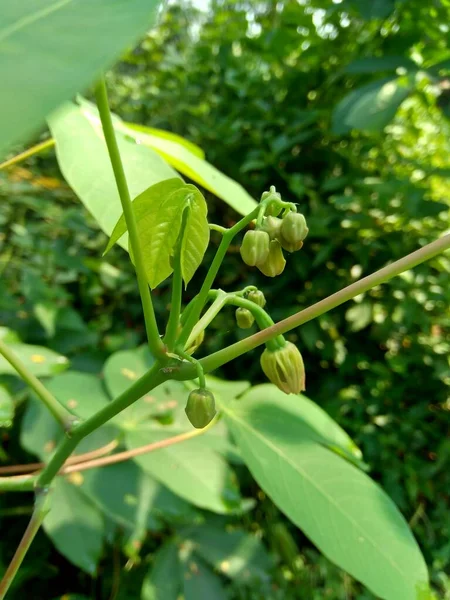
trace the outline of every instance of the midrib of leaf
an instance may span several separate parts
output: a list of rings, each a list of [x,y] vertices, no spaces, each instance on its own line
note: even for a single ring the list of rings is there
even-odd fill
[[[282,458],[298,472],[324,497],[336,508],[338,512],[356,528],[373,547],[382,556],[404,577],[404,573],[399,565],[391,559],[386,557],[385,552],[379,547],[377,543],[368,536],[366,532],[360,526],[357,521],[354,521],[349,514],[343,511],[339,504],[334,501],[333,497],[328,495],[300,466],[291,461],[289,457],[265,437],[259,433],[256,429],[252,428],[247,422],[237,417],[237,415],[222,405],[222,409],[261,440],[278,455],[279,458]]]
[[[0,35],[0,43],[9,37],[27,26],[35,23],[41,19],[53,13],[74,1],[75,0],[60,0],[52,5],[42,9],[33,14],[28,15],[5,29]]]

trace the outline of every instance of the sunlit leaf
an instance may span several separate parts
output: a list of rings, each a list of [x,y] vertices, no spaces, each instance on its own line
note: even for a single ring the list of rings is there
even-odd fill
[[[56,143],[56,152],[59,165],[66,180],[106,234],[110,235],[122,212],[122,209],[106,145],[97,121],[89,110],[74,103],[66,103],[49,117],[49,126]],[[117,139],[131,196],[135,198],[153,184],[176,176],[176,172],[156,153],[149,148],[137,145],[134,141],[130,141],[125,135],[118,133]],[[118,242],[122,247],[127,248],[127,235]]]
[[[320,444],[314,432],[292,411],[274,401],[267,401],[262,406],[259,398],[231,403],[224,408],[227,420],[241,450],[244,460],[258,483],[274,502],[311,540],[328,558],[362,582],[376,595],[387,600],[417,600],[418,592],[427,588],[428,576],[425,562],[405,520],[389,497],[364,473]],[[298,399],[292,397],[293,404]]]
[[[413,89],[412,82],[403,78],[389,78],[376,81],[356,89],[351,92],[341,100],[335,108],[333,114],[333,131],[337,134],[344,134],[353,129],[376,132],[382,130],[391,121],[402,102],[406,99]]]
[[[34,0],[30,2],[18,2],[14,0],[2,0],[0,8],[0,81],[9,83],[3,85],[0,106],[0,155],[6,151],[11,144],[22,141],[43,125],[45,117],[60,104],[88,86],[101,71],[112,63],[128,45],[132,43],[153,24],[158,4],[155,0],[96,0],[90,3],[83,0]]]

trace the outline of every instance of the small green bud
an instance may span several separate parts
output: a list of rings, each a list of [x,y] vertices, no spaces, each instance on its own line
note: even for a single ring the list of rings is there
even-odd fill
[[[307,226],[305,217],[302,214],[294,212],[290,212],[282,219],[281,228],[281,234],[285,241],[291,244],[297,244],[305,239],[309,230]]]
[[[257,265],[260,271],[265,275],[269,277],[274,277],[282,273],[284,270],[286,262],[283,254],[281,245],[278,240],[271,240],[269,248],[269,253],[265,262],[261,263]]]
[[[274,200],[269,202],[265,212],[266,215],[270,217],[278,217],[278,216],[281,212],[283,208],[283,207],[280,202],[275,199]]]
[[[185,410],[187,416],[191,424],[198,429],[202,429],[210,423],[216,414],[214,395],[207,389],[202,388],[191,391],[189,395]]]
[[[250,328],[253,324],[255,319],[251,312],[247,309],[241,307],[237,309],[235,314],[238,327],[242,329],[246,329]]]
[[[287,394],[292,393],[297,394],[305,390],[305,371],[302,357],[297,347],[290,342],[286,342],[285,346],[277,350],[273,351],[266,348],[261,356],[261,367],[267,378],[281,390]]]
[[[202,343],[203,343],[205,334],[202,330],[197,337],[190,343],[190,345],[185,348],[186,353],[190,355],[194,354],[194,353],[199,347]]]
[[[267,216],[263,221],[261,229],[269,234],[270,239],[278,239],[280,235],[282,220],[276,217],[272,216]]]
[[[263,308],[266,304],[266,299],[263,292],[259,290],[254,290],[250,292],[249,292],[247,296],[247,299],[254,303]]]
[[[259,230],[255,231],[247,231],[245,235],[240,249],[241,257],[246,264],[250,266],[255,266],[265,261],[269,253],[269,247],[270,239],[268,233],[264,231]]]
[[[290,253],[296,252],[296,251],[300,250],[303,246],[303,242],[301,241],[294,243],[287,242],[281,234],[279,240],[283,249]]]

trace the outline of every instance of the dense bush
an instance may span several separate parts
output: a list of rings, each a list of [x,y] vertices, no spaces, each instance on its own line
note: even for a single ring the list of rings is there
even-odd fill
[[[264,289],[274,321],[311,304],[439,236],[448,226],[449,209],[450,127],[444,116],[445,98],[437,97],[436,86],[424,77],[384,131],[336,132],[336,104],[352,89],[384,77],[400,59],[432,64],[445,57],[444,25],[450,13],[445,2],[425,6],[387,0],[375,3],[372,12],[361,2],[347,0],[322,9],[323,2],[214,2],[208,15],[187,7],[170,7],[159,26],[108,76],[113,89],[113,109],[126,119],[179,133],[204,148],[209,161],[239,182],[256,198],[273,184],[285,199],[299,203],[311,229],[305,249],[290,258],[284,275],[272,282],[242,264],[236,247],[229,253],[218,286],[226,289],[247,281]],[[347,430],[362,450],[371,475],[381,483],[409,521],[431,568],[433,583],[442,594],[450,594],[447,574],[450,563],[448,504],[449,497],[448,386],[450,382],[448,324],[450,259],[442,255],[304,326],[287,336],[301,347],[307,370],[307,393]],[[1,211],[0,264],[5,282],[0,300],[0,321],[30,343],[42,343],[70,357],[74,368],[96,373],[111,352],[136,346],[144,338],[138,298],[130,267],[122,250],[100,259],[106,239],[59,179],[51,153],[1,177],[0,193],[11,201]],[[235,598],[368,598],[372,597],[317,554],[306,539],[287,522],[241,470],[242,486],[259,499],[256,510],[242,519],[245,528],[258,531],[279,560],[279,568],[274,571],[271,592],[263,587],[249,596],[238,586]],[[202,348],[209,353],[238,338],[231,311],[215,320]],[[221,374],[231,380],[263,381],[256,352],[226,366]],[[210,195],[210,210],[218,222],[233,223],[236,214]],[[26,459],[15,438],[15,429],[5,435],[8,459],[15,462]],[[57,594],[70,567],[58,559],[61,575],[47,568]],[[164,286],[155,304],[161,318],[170,300]],[[105,583],[91,597],[104,597],[112,576],[105,557]],[[1,497],[4,515],[14,514],[15,499]],[[131,597],[132,577],[125,575],[120,598]],[[354,61],[374,57],[389,60],[364,67]],[[73,588],[88,592],[88,584],[81,577]],[[158,534],[149,540],[148,551],[157,548]],[[1,548],[0,560],[6,562],[10,549]],[[42,537],[41,547],[50,552]]]

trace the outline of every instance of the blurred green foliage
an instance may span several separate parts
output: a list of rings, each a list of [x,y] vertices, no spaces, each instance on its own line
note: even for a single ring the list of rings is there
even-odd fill
[[[298,202],[308,221],[310,233],[302,251],[291,256],[283,276],[271,282],[242,263],[237,246],[230,250],[216,287],[231,289],[252,283],[264,290],[272,317],[278,321],[440,236],[449,226],[450,138],[448,81],[438,68],[433,79],[424,68],[448,59],[447,42],[450,4],[447,0],[424,3],[386,0],[368,3],[359,0],[286,2],[213,0],[209,14],[185,5],[171,6],[156,29],[109,74],[113,109],[126,120],[176,132],[202,147],[211,163],[238,181],[256,198],[273,184],[286,200]],[[301,348],[307,370],[307,393],[341,424],[361,448],[372,475],[392,497],[408,520],[429,564],[433,583],[442,597],[450,598],[449,439],[449,256],[440,256],[306,325],[287,336]],[[107,240],[72,194],[59,180],[52,153],[32,159],[26,166],[0,175],[1,212],[0,217],[1,324],[17,331],[23,341],[43,344],[72,358],[72,368],[97,373],[110,352],[134,347],[144,336],[137,290],[126,254],[118,248],[101,258]],[[278,560],[270,581],[248,590],[237,585],[232,598],[243,600],[274,598],[365,600],[373,597],[314,550],[304,536],[284,519],[243,470],[239,474],[242,490],[258,499],[255,510],[239,520],[245,530],[257,532]],[[352,90],[382,79],[411,62],[418,66],[413,89],[383,131],[332,133],[336,104]],[[93,584],[55,553],[41,534],[21,583],[39,572],[45,584],[47,577],[55,596],[77,590],[93,598],[107,598],[116,575],[117,548],[103,558],[100,579]],[[201,352],[212,352],[246,334],[235,328],[232,310],[214,320]],[[225,378],[263,381],[256,351],[223,368]],[[18,445],[15,428],[4,433],[4,459],[14,462],[31,460]],[[211,195],[208,199],[213,222],[230,225],[237,215]],[[8,529],[8,545],[0,545],[0,564],[8,560],[27,517]],[[123,575],[118,598],[136,598],[139,569]],[[0,497],[0,518],[10,524],[14,510],[28,510],[14,496]],[[163,320],[169,299],[167,283],[155,295],[158,318]],[[146,549],[150,555],[171,532],[170,528],[149,538]],[[19,417],[24,394],[7,375],[0,382],[16,393]],[[203,266],[187,290],[193,297],[205,270]],[[220,240],[214,233],[208,259]],[[360,59],[377,59],[361,66]]]

